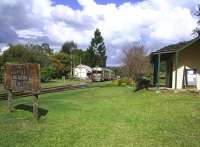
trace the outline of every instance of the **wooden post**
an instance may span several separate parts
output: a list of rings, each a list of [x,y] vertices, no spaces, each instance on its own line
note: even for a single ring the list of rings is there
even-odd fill
[[[160,68],[161,56],[160,58],[161,55],[159,51],[158,57],[158,61],[157,74],[157,84],[156,82],[157,89],[156,93],[159,93],[160,91]]]
[[[13,108],[12,110],[12,90],[8,90],[8,111],[11,112],[12,112]]]
[[[33,98],[33,115],[35,119],[36,117],[37,121],[39,119],[38,114],[38,104],[39,106],[38,99],[39,101],[38,96],[39,95],[34,95]]]
[[[177,82],[178,72],[178,68],[179,62],[178,64],[179,60],[179,52],[177,50],[175,57],[175,63],[176,61],[175,66],[175,94],[177,91]]]

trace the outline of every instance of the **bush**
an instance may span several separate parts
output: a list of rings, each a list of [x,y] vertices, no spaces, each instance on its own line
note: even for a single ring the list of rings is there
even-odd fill
[[[123,84],[129,85],[127,84],[129,84],[128,79],[129,78],[126,77],[122,78],[118,80],[117,81],[117,85],[120,86]]]
[[[41,82],[47,82],[51,80],[52,78],[53,72],[53,68],[50,66],[46,67],[45,67],[41,69]]]
[[[138,91],[144,89],[148,89],[151,85],[151,81],[147,79],[143,78],[141,78],[137,80],[136,86],[136,90],[134,91]]]
[[[115,85],[119,86],[118,85],[119,80],[112,80],[112,84]]]

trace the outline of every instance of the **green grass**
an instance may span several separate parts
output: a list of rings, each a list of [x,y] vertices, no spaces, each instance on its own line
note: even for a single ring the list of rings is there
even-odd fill
[[[172,93],[164,93],[156,94],[155,92],[143,91],[134,93],[132,88],[128,87],[123,87],[101,86],[103,87],[98,87],[52,94],[48,94],[40,96],[40,107],[49,110],[48,114],[40,119],[38,123],[32,118],[32,113],[20,110],[17,110],[9,115],[6,110],[6,103],[1,101],[0,104],[0,146],[21,147],[34,146],[36,147],[73,146],[87,147],[110,146],[114,147],[121,146],[147,147],[145,146],[159,147],[163,146],[170,147],[200,147],[200,97],[191,93],[180,93],[176,94]],[[32,104],[32,98],[15,99],[14,105],[21,104]]]
[[[75,84],[79,83],[88,82],[85,80],[52,80],[46,83],[41,83],[41,88],[45,88],[58,86],[62,86],[68,84]]]

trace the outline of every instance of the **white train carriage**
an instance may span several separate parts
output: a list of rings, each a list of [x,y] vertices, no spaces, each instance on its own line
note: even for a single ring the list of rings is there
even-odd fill
[[[114,78],[114,72],[112,70],[105,68],[100,67],[96,67],[92,69],[92,80],[95,81],[100,81],[113,80]]]

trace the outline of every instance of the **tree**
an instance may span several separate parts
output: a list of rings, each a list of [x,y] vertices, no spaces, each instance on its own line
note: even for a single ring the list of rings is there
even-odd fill
[[[73,41],[68,41],[66,42],[62,45],[61,52],[63,52],[67,54],[71,54],[72,50],[77,49],[77,44]]]
[[[137,80],[143,75],[149,71],[150,67],[149,57],[146,54],[145,49],[143,45],[137,42],[135,42],[130,45],[124,48],[123,51],[123,56],[122,60],[124,64],[129,81],[130,84],[132,80],[136,81]]]
[[[20,64],[27,63],[35,63],[40,64],[41,68],[41,81],[47,81],[51,79],[52,74],[52,70],[50,58],[49,54],[51,49],[46,47],[35,44],[18,44],[14,45],[10,44],[8,50],[4,51],[2,56],[3,64],[6,62],[15,63],[22,63]]]
[[[54,72],[53,77],[56,78],[61,78],[63,76],[67,76],[67,75],[70,71],[70,56],[64,53],[60,52],[58,53],[54,53],[51,57],[51,61]]]
[[[72,51],[73,57],[73,62],[74,66],[78,65],[82,63],[85,63],[84,59],[85,60],[86,51],[84,51],[81,49],[75,49]]]
[[[29,45],[25,45],[26,49],[27,47],[30,55],[30,59],[29,57],[28,62],[33,63],[35,63],[40,64],[40,65],[42,68],[50,65],[51,63],[49,53],[50,53],[48,48],[48,51],[47,49],[42,47],[42,46],[36,44],[36,45],[31,44]]]
[[[3,55],[3,62],[6,63],[4,62],[19,63],[27,63],[30,58],[30,54],[28,48],[25,47],[25,45],[19,44],[15,45],[9,44],[9,49],[4,51],[2,57]]]
[[[41,70],[41,81],[43,82],[47,82],[51,80],[53,76],[54,72],[53,67],[51,66],[45,66],[47,67],[43,67]]]
[[[94,60],[96,60],[95,56],[95,52],[93,48],[89,47],[86,52],[86,54],[84,58],[84,64],[85,64],[91,67],[95,67],[96,65],[96,61]]]
[[[53,52],[53,51],[50,47],[48,43],[43,43],[41,46],[43,49],[44,50],[49,54],[52,54]]]
[[[9,49],[3,52],[3,62],[20,63],[37,63],[41,65],[41,67],[44,67],[49,65],[50,64],[50,60],[49,56],[46,51],[46,50],[41,47],[40,45],[26,44],[17,44],[15,45],[10,45]]]
[[[114,70],[114,72],[116,76],[120,76],[120,78],[122,78],[127,77],[126,73],[126,69],[125,66],[120,65],[122,66],[117,66],[109,67],[113,72]]]
[[[194,35],[198,37],[200,37],[200,28],[198,27],[197,26],[193,31],[193,35]],[[195,15],[199,17],[200,17],[200,4],[198,4],[198,10],[197,10]],[[198,26],[200,25],[200,19],[198,22]]]
[[[106,59],[107,61],[106,52],[106,48],[104,42],[104,40],[99,29],[96,29],[94,33],[94,39],[93,37],[90,45],[87,51],[87,58],[89,59],[87,59],[89,63],[88,64],[92,67],[97,66],[106,67]]]

